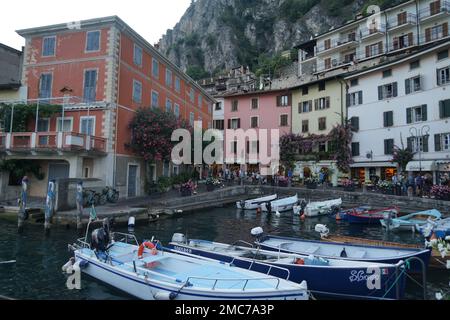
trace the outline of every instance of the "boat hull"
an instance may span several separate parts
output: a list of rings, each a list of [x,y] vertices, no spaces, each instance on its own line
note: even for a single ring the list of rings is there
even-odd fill
[[[245,210],[255,210],[261,207],[261,204],[268,201],[273,201],[277,199],[277,195],[273,195],[273,196],[266,197],[258,199],[244,201],[240,201],[236,202],[236,206],[238,209]]]
[[[308,290],[312,292],[315,297],[326,298],[355,299],[372,299],[377,300],[381,298],[388,299],[401,299],[404,297],[405,285],[405,276],[400,276],[398,281],[398,291],[388,288],[394,288],[397,277],[393,276],[397,268],[393,265],[384,267],[379,269],[380,279],[380,289],[369,289],[368,283],[372,272],[368,272],[367,268],[353,267],[339,267],[339,268],[298,265],[279,263],[262,263],[254,262],[250,259],[232,257],[225,254],[197,249],[180,244],[170,243],[167,248],[180,254],[188,254],[195,255],[228,263],[232,263],[237,267],[251,270],[281,278],[286,279],[287,274],[285,270],[274,268],[270,268],[270,265],[277,267],[288,269],[290,273],[289,280],[298,283],[305,281],[308,283]],[[400,269],[397,273],[400,275]]]
[[[128,272],[121,272],[107,264],[87,256],[75,253],[75,257],[76,261],[82,260],[88,262],[87,266],[82,272],[96,279],[120,290],[134,297],[144,300],[161,300],[156,297],[166,297],[172,293],[177,293],[175,300],[270,300],[308,300],[308,295],[306,291],[286,292],[280,291],[275,293],[243,291],[239,294],[231,293],[217,289],[211,292],[198,290],[193,290],[188,287],[183,288],[183,283],[177,286],[173,285],[171,286],[154,281],[150,276],[147,281]]]
[[[293,210],[294,206],[296,206],[299,200],[298,197],[292,197],[290,198],[277,200],[271,202],[271,206],[272,210],[273,213],[277,211],[282,212],[290,211]],[[263,212],[269,212],[268,208],[267,203],[261,203],[261,208]]]
[[[339,207],[343,204],[341,199],[337,200],[336,200],[325,202],[308,204],[305,209],[305,215],[308,217],[315,217],[329,215],[333,207]]]

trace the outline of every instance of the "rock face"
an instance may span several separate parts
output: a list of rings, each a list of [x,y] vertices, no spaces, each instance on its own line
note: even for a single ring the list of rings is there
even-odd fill
[[[219,71],[232,68],[241,65],[247,65],[253,68],[258,64],[258,58],[262,55],[271,56],[285,50],[289,50],[314,35],[328,30],[332,26],[336,27],[351,19],[369,3],[374,3],[370,0],[198,0],[193,1],[177,25],[163,36],[159,43],[159,49],[172,61],[195,78],[207,77]],[[401,2],[396,0],[377,0],[385,6]]]

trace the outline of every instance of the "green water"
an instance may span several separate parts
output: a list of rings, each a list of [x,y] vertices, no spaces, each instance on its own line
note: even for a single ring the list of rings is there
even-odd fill
[[[0,295],[18,299],[76,299],[87,300],[110,299],[131,299],[128,295],[86,276],[82,276],[82,289],[78,291],[70,291],[65,287],[66,277],[61,271],[61,267],[71,258],[66,245],[78,239],[75,229],[54,228],[48,238],[44,235],[43,226],[27,225],[24,234],[18,235],[16,229],[16,223],[0,219],[0,261],[17,260],[16,264],[0,265]],[[240,240],[252,242],[250,231],[253,227],[262,226],[266,232],[275,235],[319,239],[313,229],[317,223],[327,224],[333,234],[361,237],[406,243],[422,243],[421,237],[408,232],[387,234],[379,225],[370,227],[349,225],[345,222],[339,223],[328,217],[317,218],[304,221],[290,213],[286,213],[279,217],[263,214],[259,215],[254,212],[241,212],[232,207],[204,211],[162,220],[152,224],[138,226],[135,231],[139,241],[153,237],[167,243],[174,233],[184,233],[190,238],[202,239],[230,243]],[[433,299],[436,292],[449,289],[450,271],[438,271],[430,270],[428,274],[428,284],[429,296]],[[421,297],[422,292],[419,287],[411,285],[408,288],[408,297],[412,299]],[[116,228],[115,231],[127,232],[126,228]]]

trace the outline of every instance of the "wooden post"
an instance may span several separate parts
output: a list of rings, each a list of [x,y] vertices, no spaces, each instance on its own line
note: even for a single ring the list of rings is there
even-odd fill
[[[48,191],[46,200],[45,213],[45,222],[44,229],[45,227],[45,232],[47,235],[50,231],[52,219],[54,214],[55,208],[56,183],[55,180],[51,180],[49,183],[48,187]]]
[[[77,230],[82,230],[83,226],[82,222],[83,210],[84,210],[83,205],[83,183],[81,180],[77,185],[76,197],[77,213]]]
[[[22,180],[22,183],[20,196],[18,200],[19,207],[18,220],[18,232],[21,233],[23,232],[24,222],[27,218],[26,214],[27,198],[28,181],[28,177],[24,176]]]

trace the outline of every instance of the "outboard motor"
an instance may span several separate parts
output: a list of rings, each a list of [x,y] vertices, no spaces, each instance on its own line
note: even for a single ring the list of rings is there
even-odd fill
[[[332,206],[330,212],[331,215],[337,215],[339,213],[340,209],[338,206]]]
[[[251,235],[256,238],[256,239],[259,243],[259,240],[263,237],[264,233],[264,231],[262,227],[256,227],[251,230]]]
[[[186,242],[186,238],[184,234],[179,233],[175,233],[172,238],[172,241],[170,241],[176,243],[185,244]]]
[[[91,248],[100,252],[104,252],[107,250],[110,240],[110,230],[109,221],[108,219],[104,219],[102,228],[96,229],[92,232],[91,237]]]
[[[322,239],[326,238],[329,234],[329,230],[327,226],[322,224],[317,224],[315,227],[315,231],[319,233]]]
[[[128,223],[128,230],[131,234],[132,233],[134,232],[135,224],[135,217],[131,216],[130,218],[129,216]]]

